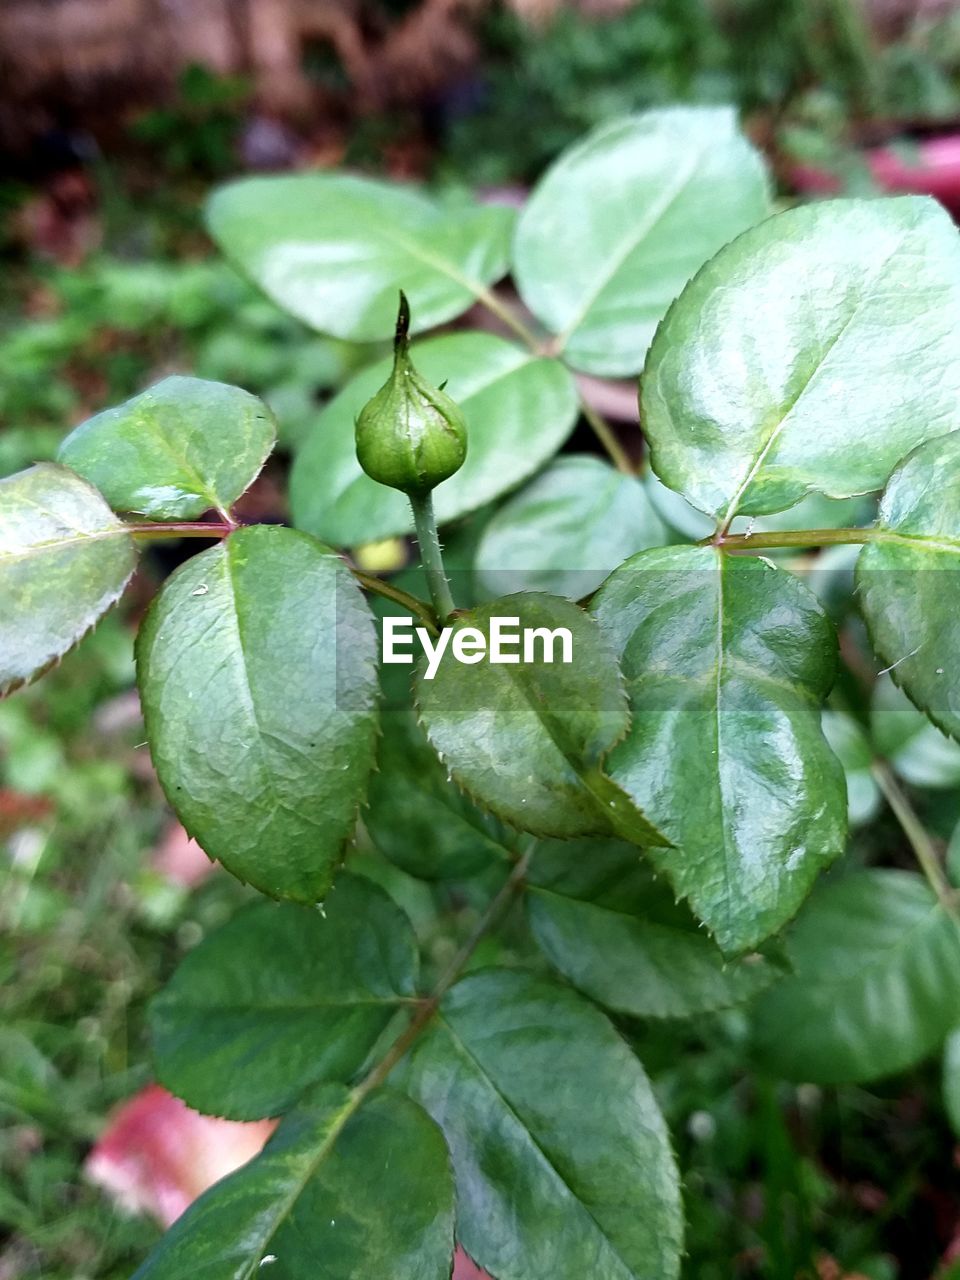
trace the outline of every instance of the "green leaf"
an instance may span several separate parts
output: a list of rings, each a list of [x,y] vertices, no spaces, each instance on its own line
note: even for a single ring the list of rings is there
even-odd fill
[[[945,857],[945,865],[950,882],[956,887],[960,887],[960,822],[954,829],[947,846]]]
[[[874,647],[889,667],[894,680],[941,730],[960,740],[960,673],[956,659],[960,649],[960,435],[946,435],[923,444],[900,464],[890,478],[880,506],[879,531],[883,540],[865,546],[857,564],[857,583],[862,607]]]
[[[157,1080],[197,1110],[238,1120],[283,1114],[310,1084],[329,1081],[349,1082],[398,1008],[414,996],[418,962],[415,938],[408,919],[382,890],[362,878],[341,874],[323,909],[264,902],[253,904],[189,953],[149,1010]]]
[[[956,426],[960,407],[960,237],[945,211],[931,199],[911,198],[825,201],[779,213],[723,249],[686,288],[665,319],[650,350],[643,377],[641,409],[653,467],[662,481],[702,510],[727,522],[736,513],[756,515],[786,509],[814,489],[836,499],[880,489],[896,462],[913,447]]]
[[[514,215],[511,209],[495,205],[480,206],[463,199],[443,206],[412,187],[342,174],[311,174],[246,178],[221,187],[207,203],[208,229],[220,248],[280,306],[324,333],[359,342],[382,340],[393,335],[398,289],[404,290],[410,302],[414,332],[430,329],[465,312],[488,287],[506,274]]]
[[[84,422],[65,438],[58,459],[97,486],[116,511],[139,513],[154,520],[191,519],[212,508],[227,509],[252,483],[273,447],[276,433],[272,415],[260,399],[237,387],[190,377],[174,376],[162,380],[139,395]]]
[[[944,1048],[942,1070],[942,1090],[945,1109],[952,1129],[955,1135],[960,1136],[960,1028],[951,1032],[946,1041]]]
[[[134,541],[93,487],[62,466],[44,462],[0,481],[0,596],[4,601],[0,622],[0,696],[41,674],[76,644],[121,595],[135,567]]]
[[[430,743],[457,782],[482,805],[519,829],[538,835],[565,837],[616,832],[645,843],[663,840],[601,772],[603,758],[628,729],[628,710],[622,681],[610,649],[593,619],[569,601],[536,592],[501,598],[452,619],[453,635],[433,679],[427,681],[421,668],[417,682],[418,709]],[[457,633],[473,627],[489,642],[491,618],[511,619],[510,630],[564,628],[570,633],[572,662],[565,662],[559,636],[552,645],[553,661],[543,662],[545,646],[538,641],[532,661],[496,665],[486,658],[474,666],[459,662],[453,652]]]
[[[479,809],[452,783],[426,739],[410,707],[384,709],[376,772],[372,775],[364,823],[375,845],[385,856],[410,875],[427,880],[464,879],[508,857],[518,839],[495,818]]]
[[[796,578],[760,559],[724,555],[711,548],[676,547],[639,553],[611,575],[594,600],[594,611],[621,662],[630,698],[632,721],[629,736],[610,753],[609,775],[677,848],[651,851],[649,856],[712,931],[725,952],[748,950],[781,926],[798,908],[819,872],[843,851],[846,831],[846,799],[843,772],[821,731],[819,704],[831,686],[836,668],[836,635],[817,601]]]
[[[574,993],[521,972],[490,970],[463,979],[442,1001],[439,1022],[415,1048],[408,1087],[443,1128],[453,1159],[458,1194],[457,1237],[468,1255],[500,1280],[666,1280],[679,1274],[682,1229],[678,1177],[665,1126],[643,1068],[603,1015]]]
[[[608,376],[638,373],[659,320],[688,280],[720,247],[769,213],[769,192],[763,160],[738,131],[732,109],[678,107],[627,117],[604,124],[562,155],[537,185],[518,222],[514,251],[515,275],[524,301],[549,330],[559,335],[566,359],[577,369]]]
[[[857,872],[823,886],[811,900],[786,938],[786,952],[795,972],[759,999],[754,1023],[763,1063],[785,1078],[819,1083],[866,1082],[906,1069],[930,1055],[960,1018],[960,930],[919,875],[899,870],[873,869]]]
[[[913,786],[932,789],[952,788],[960,784],[960,746],[940,732],[906,697],[887,674],[880,677],[875,684],[871,702],[871,731],[877,753],[887,760],[901,778]]]
[[[355,822],[374,756],[377,640],[369,611],[347,568],[334,554],[304,535],[280,527],[257,526],[237,531],[219,545],[191,559],[170,578],[147,615],[137,640],[138,676],[152,755],[163,788],[184,825],[209,855],[241,879],[272,896],[312,903],[327,893]]]
[[[452,1262],[454,1204],[448,1154],[441,1134],[421,1109],[409,1100],[386,1091],[374,1093],[361,1103],[342,1086],[330,1085],[318,1091],[310,1103],[287,1116],[261,1155],[211,1188],[180,1217],[136,1273],[133,1280],[252,1280],[265,1275],[277,1280],[355,1280],[359,1277],[391,1276],[391,1280],[449,1280]]]
[[[634,552],[667,542],[667,530],[653,508],[641,483],[594,457],[573,455],[560,457],[500,509],[486,527],[478,547],[475,561],[483,586],[494,595],[524,590],[547,591],[576,600],[591,594],[617,565]]]
[[[552,964],[581,991],[613,1011],[641,1017],[687,1017],[741,1003],[774,982],[779,972],[759,954],[728,963],[693,916],[653,874],[635,847],[617,841],[589,840],[539,845],[528,878],[527,913],[536,940]]]
[[[822,725],[824,736],[843,767],[846,780],[848,816],[850,827],[859,826],[871,820],[879,810],[881,800],[879,788],[871,771],[873,752],[867,736],[853,717],[842,712],[827,710],[822,713]]]
[[[482,506],[535,473],[563,444],[577,420],[577,398],[572,376],[558,361],[536,357],[492,334],[462,333],[429,340],[414,347],[411,354],[422,377],[438,385],[446,380],[448,394],[463,408],[468,428],[468,455],[462,468],[433,492],[437,519],[443,524]],[[364,474],[356,457],[354,422],[361,409],[385,381],[391,366],[386,359],[356,375],[320,415],[312,434],[295,461],[291,477],[291,505],[296,525],[336,545],[351,546],[413,531],[409,501],[402,493],[383,487]]]

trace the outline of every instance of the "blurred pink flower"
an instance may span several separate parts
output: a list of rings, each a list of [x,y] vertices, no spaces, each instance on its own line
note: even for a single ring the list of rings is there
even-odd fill
[[[205,880],[213,871],[216,864],[210,860],[195,840],[190,837],[180,823],[173,819],[165,828],[151,854],[150,863],[153,869],[171,884],[191,888]]]
[[[166,1227],[173,1223],[203,1191],[259,1153],[277,1123],[272,1120],[244,1123],[200,1115],[161,1087],[151,1084],[121,1106],[86,1161],[85,1176],[108,1192],[126,1211],[150,1214]]]

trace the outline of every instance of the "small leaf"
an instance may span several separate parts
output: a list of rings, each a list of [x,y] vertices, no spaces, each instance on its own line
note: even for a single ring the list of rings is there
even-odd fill
[[[277,430],[270,412],[260,399],[237,387],[190,377],[174,376],[162,380],[139,395],[84,422],[65,438],[58,459],[97,486],[115,510],[170,520],[193,518],[212,508],[226,509],[251,485],[273,447]]]
[[[121,595],[136,566],[133,539],[93,487],[61,465],[43,463],[0,481],[0,596],[4,599],[0,628],[0,696],[43,673],[77,643]]]
[[[619,657],[630,696],[632,722],[629,736],[610,753],[608,774],[677,848],[650,851],[650,857],[729,953],[750,949],[785,923],[801,904],[818,873],[844,850],[846,826],[846,797],[842,768],[821,734],[819,704],[832,684],[836,666],[836,634],[817,601],[796,578],[762,560],[720,554],[711,548],[677,547],[639,553],[609,577],[593,603],[597,618]]]
[[[257,526],[238,531],[219,545],[191,559],[170,578],[147,615],[137,640],[138,676],[152,755],[162,786],[184,825],[208,854],[241,879],[273,896],[311,903],[323,897],[330,886],[364,794],[374,755],[377,638],[363,597],[339,558],[303,534],[277,527]]]
[[[412,187],[342,174],[308,174],[247,178],[227,184],[214,193],[207,206],[208,228],[221,249],[279,305],[319,331],[361,343],[392,337],[398,288],[410,299],[414,332],[430,329],[463,313],[489,285],[506,275],[513,211],[500,205],[480,206],[464,199],[444,206]]]
[[[874,817],[880,808],[880,791],[871,771],[873,752],[867,736],[854,718],[842,712],[829,710],[822,713],[822,726],[825,738],[843,767],[847,786],[848,819],[851,827],[863,825]]]
[[[676,107],[607,122],[563,154],[537,185],[518,222],[515,246],[515,272],[521,294],[535,315],[560,338],[566,359],[577,369],[608,376],[638,373],[659,320],[687,281],[722,245],[767,215],[770,206],[764,161],[738,131],[732,109]]]
[[[632,553],[667,542],[667,532],[638,479],[622,474],[602,460],[588,456],[567,456],[556,459],[525,488],[506,502],[487,525],[477,549],[476,564],[483,585],[493,594],[542,590],[577,600],[591,594],[611,571]]]
[[[763,1061],[771,1070],[789,1079],[819,1083],[866,1082],[906,1069],[932,1053],[960,1018],[960,930],[918,874],[898,870],[872,869],[851,874],[820,888],[786,937],[786,953],[795,972],[762,996],[756,1007],[755,1029]]]
[[[960,745],[941,733],[893,682],[890,674],[879,677],[874,687],[871,703],[871,731],[878,754],[887,760],[902,779],[913,786],[932,789],[954,788],[960,783]]]
[[[469,447],[463,467],[433,492],[437,519],[443,524],[478,508],[527,479],[557,451],[570,433],[577,418],[577,398],[572,376],[558,361],[538,358],[491,334],[459,333],[427,341],[413,348],[413,357],[423,377],[436,383],[447,377],[450,396],[460,405],[466,418]],[[380,362],[356,375],[318,417],[314,431],[295,461],[291,477],[291,505],[296,525],[339,546],[351,546],[410,532],[414,528],[409,503],[403,494],[383,487],[364,474],[357,459],[354,425],[356,417],[390,372],[390,360]]]
[[[392,1280],[449,1280],[453,1251],[453,1189],[448,1156],[441,1134],[420,1108],[406,1098],[381,1090],[360,1103],[343,1087],[330,1084],[285,1119],[261,1155],[212,1187],[180,1217],[133,1276],[133,1280],[184,1280],[187,1276],[213,1280],[247,1280],[261,1275],[280,1280],[351,1280],[388,1275]]]
[[[874,647],[889,666],[892,677],[941,730],[960,740],[960,538],[960,435],[950,434],[927,442],[907,457],[892,474],[880,505],[879,530],[884,539],[864,547],[857,564],[857,582],[861,604]]]
[[[664,483],[711,516],[755,515],[787,509],[813,489],[837,499],[880,489],[898,459],[921,442],[956,427],[960,410],[960,237],[945,211],[932,200],[910,197],[884,200],[837,200],[799,207],[772,217],[724,248],[686,288],[665,319],[650,350],[642,382],[642,418],[654,469]]]
[[[467,878],[508,857],[518,839],[495,818],[477,808],[447,776],[415,718],[411,707],[384,709],[376,772],[371,777],[367,809],[363,812],[364,823],[374,843],[386,857],[410,875],[427,880]]]
[[[284,1113],[310,1084],[329,1081],[350,1082],[394,1013],[415,995],[418,951],[409,920],[381,890],[365,879],[343,874],[322,910],[269,902],[252,904],[188,954],[149,1011],[157,1079],[192,1107],[204,1113],[249,1120]]]
[[[455,617],[451,640],[433,678],[427,681],[421,668],[417,683],[417,705],[431,745],[460,785],[480,803],[517,828],[539,835],[564,837],[630,831],[629,837],[644,843],[663,840],[601,772],[603,758],[628,729],[627,700],[616,663],[594,620],[568,601],[535,592],[502,598]],[[520,647],[513,648],[517,663],[460,663],[452,652],[458,633],[469,627],[482,633],[489,649],[491,622],[496,617],[513,633],[538,627],[552,633],[559,628],[569,632],[572,661],[564,663],[561,637],[536,643],[533,661],[520,661]],[[553,653],[551,661],[543,661],[545,651]]]
[[[770,985],[779,976],[775,967],[758,954],[729,963],[686,908],[677,903],[664,881],[656,879],[636,848],[619,841],[589,840],[539,845],[529,874],[528,917],[538,944],[558,971],[587,995],[614,1011],[640,1017],[688,1017],[741,1003]]]
[[[665,1125],[643,1068],[605,1018],[576,994],[520,972],[490,970],[463,979],[443,1000],[439,1022],[415,1048],[409,1085],[444,1130],[453,1158],[458,1193],[457,1238],[470,1257],[499,1280],[668,1280],[679,1275],[682,1227],[678,1177]]]

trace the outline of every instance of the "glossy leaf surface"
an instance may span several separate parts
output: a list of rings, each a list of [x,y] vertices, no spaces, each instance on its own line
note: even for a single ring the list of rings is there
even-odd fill
[[[594,620],[571,602],[537,592],[501,598],[454,618],[454,634],[473,627],[489,640],[492,618],[515,619],[510,630],[564,628],[570,633],[572,662],[562,662],[562,640],[551,640],[552,662],[543,661],[545,645],[538,640],[533,661],[497,665],[485,659],[474,666],[460,663],[449,647],[433,679],[417,678],[417,703],[430,744],[458,783],[483,806],[522,830],[539,835],[566,837],[628,830],[642,842],[662,839],[601,771],[603,758],[628,729],[628,711],[623,683],[611,651]]]
[[[491,970],[463,979],[443,1000],[439,1023],[415,1049],[409,1086],[443,1128],[453,1158],[458,1194],[457,1237],[469,1255],[499,1280],[664,1280],[679,1274],[682,1231],[678,1179],[665,1125],[642,1067],[603,1015],[574,993],[520,972]]]
[[[319,331],[362,343],[392,337],[398,289],[404,290],[411,304],[414,333],[434,327],[463,313],[488,286],[506,274],[513,211],[498,205],[481,206],[465,200],[443,206],[414,188],[343,174],[316,173],[240,179],[217,190],[207,205],[208,230],[224,252],[279,305]]]
[[[406,873],[425,880],[466,878],[507,857],[518,838],[491,815],[480,809],[450,780],[418,724],[412,708],[384,709],[376,769],[371,778],[367,807],[363,814],[364,824],[379,850]]]
[[[710,548],[678,547],[640,553],[612,574],[596,597],[592,608],[619,658],[629,691],[632,719],[629,736],[610,753],[609,774],[677,848],[649,854],[728,952],[750,949],[781,926],[796,911],[819,872],[843,851],[846,829],[846,795],[842,769],[822,735],[819,704],[834,681],[837,637],[817,601],[796,578],[760,559],[722,555]]]
[[[0,481],[0,596],[4,601],[0,617],[0,696],[39,675],[75,645],[121,595],[136,565],[133,540],[93,486],[62,466],[44,462]]]
[[[765,1064],[786,1078],[821,1083],[870,1081],[907,1068],[931,1053],[960,1019],[960,928],[938,903],[923,878],[913,873],[886,868],[853,873],[818,890],[787,936],[786,952],[795,972],[762,996],[755,1009],[756,1035]]]
[[[727,108],[680,108],[653,111],[608,122],[563,154],[536,187],[518,222],[514,256],[515,275],[523,298],[548,329],[561,337],[565,356],[575,368],[610,377],[638,372],[659,320],[690,277],[728,241],[767,215],[770,206],[763,160],[738,131],[734,112]]]
[[[860,600],[874,646],[889,667],[894,680],[935,724],[955,738],[960,738],[960,672],[955,658],[960,650],[960,435],[950,434],[928,442],[908,456],[891,476],[880,506],[879,526],[889,539],[865,546],[858,561],[857,578]]]
[[[839,498],[880,489],[899,458],[923,441],[956,428],[960,406],[960,237],[945,211],[930,199],[912,198],[826,201],[782,212],[749,231],[719,253],[685,289],[658,332],[645,368],[642,387],[642,418],[657,476],[703,511],[726,520],[736,513],[755,515],[786,509],[812,490]]]
[[[664,878],[657,879],[636,847],[618,841],[596,839],[566,842],[545,842],[538,846],[528,881],[527,913],[538,944],[559,972],[587,995],[612,1010],[640,1017],[687,1017],[740,1003],[771,984],[779,971],[759,954],[729,963],[683,903],[679,905]]]
[[[321,1081],[350,1082],[395,1011],[415,994],[418,959],[413,931],[406,916],[380,889],[365,879],[343,874],[322,909],[263,902],[248,907],[187,955],[168,984],[151,1005],[150,1024],[158,1080],[195,1109],[236,1119],[252,1119],[281,1114],[311,1085]]]
[[[519,493],[507,500],[487,525],[478,547],[475,562],[482,584],[493,594],[506,594],[523,590],[541,590],[578,600],[592,593],[613,569],[636,551],[667,542],[667,531],[638,480],[617,471],[605,461],[589,456],[564,456],[556,460]]]
[[[344,1280],[389,1275],[392,1280],[449,1280],[453,1250],[453,1189],[448,1156],[441,1134],[421,1109],[407,1099],[387,1092],[373,1093],[358,1109],[345,1087],[331,1085],[319,1090],[309,1104],[288,1115],[261,1155],[211,1188],[170,1228],[133,1280],[184,1280],[188,1276],[212,1280],[249,1280],[269,1273],[272,1280]]]
[[[577,416],[577,399],[571,374],[557,361],[535,357],[511,343],[489,334],[460,333],[426,341],[413,348],[412,355],[421,376],[445,389],[464,411],[468,434],[467,459],[460,470],[433,491],[437,519],[443,523],[475,510],[526,479],[556,452],[572,430]],[[295,462],[291,478],[291,505],[296,525],[336,545],[350,546],[412,531],[413,524],[408,501],[402,493],[381,486],[364,474],[356,457],[354,423],[359,412],[388,376],[390,361],[382,361],[356,375],[319,416],[313,432]]]
[[[216,547],[189,560],[169,580],[146,616],[138,640],[138,675],[152,755],[162,786],[184,825],[208,853],[238,877],[272,896],[312,903],[327,893],[355,821],[374,757],[377,640],[363,597],[339,558],[303,534],[276,527],[258,526],[238,531]]]
[[[191,377],[173,376],[161,381],[120,406],[110,408],[81,424],[63,441],[59,459],[99,488],[115,511],[138,513],[157,520],[191,519],[212,508],[228,508],[252,483],[273,447],[276,433],[273,417],[262,401],[241,388]]]

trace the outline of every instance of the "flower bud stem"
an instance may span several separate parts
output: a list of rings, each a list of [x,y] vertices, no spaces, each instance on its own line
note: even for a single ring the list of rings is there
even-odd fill
[[[441,626],[455,609],[444,567],[431,494],[427,492],[422,494],[408,494],[413,513],[417,540],[420,548],[421,561],[426,574],[430,596]]]

